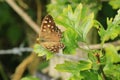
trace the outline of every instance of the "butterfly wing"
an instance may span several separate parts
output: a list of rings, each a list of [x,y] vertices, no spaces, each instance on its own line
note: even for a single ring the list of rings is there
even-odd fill
[[[60,41],[62,34],[62,33],[58,27],[56,26],[52,17],[53,16],[48,15],[46,16],[45,17],[42,22],[41,28],[40,31],[41,29],[39,37],[42,38],[40,40],[47,42],[56,42]]]
[[[59,52],[59,49],[64,48],[64,46],[60,41],[62,36],[62,32],[60,30],[55,24],[53,19],[52,16],[48,15],[47,16],[46,15],[44,19],[43,19],[40,31],[39,40],[40,38],[40,44],[45,48],[52,52],[56,52],[54,53]]]
[[[52,52],[57,53],[60,51],[58,50],[64,48],[64,44],[59,42],[44,42],[40,44],[42,45],[42,46],[48,50]]]

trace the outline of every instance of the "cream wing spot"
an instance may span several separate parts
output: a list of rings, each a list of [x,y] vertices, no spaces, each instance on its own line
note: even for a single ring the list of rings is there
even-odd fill
[[[50,27],[50,24],[46,25],[49,27]]]
[[[48,23],[46,20],[42,23]]]

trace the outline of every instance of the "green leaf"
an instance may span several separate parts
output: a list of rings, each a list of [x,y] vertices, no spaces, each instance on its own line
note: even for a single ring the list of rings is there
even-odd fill
[[[55,68],[60,71],[73,73],[74,74],[80,71],[78,67],[77,68],[78,62],[74,62],[66,61],[62,64],[58,64]]]
[[[106,58],[106,62],[109,63],[111,63],[120,62],[120,56],[117,52],[116,48],[112,45],[109,45],[109,47],[105,48],[105,51],[106,55],[105,53]]]
[[[55,68],[60,71],[69,72],[73,74],[79,73],[81,71],[87,70],[91,69],[92,65],[91,61],[87,60],[89,61],[82,61],[82,60],[79,62],[66,61],[62,64],[58,64]]]
[[[119,13],[115,16],[113,23],[116,24],[120,24],[120,8],[117,12]]]
[[[63,34],[64,35],[63,38],[63,42],[65,45],[64,53],[75,53],[76,48],[78,47],[78,43],[79,41],[84,42],[86,42],[87,34],[89,32],[93,25],[93,21],[94,15],[93,13],[89,14],[89,16],[85,16],[87,15],[87,10],[83,8],[81,2],[75,9],[75,11],[73,11],[71,6],[69,4],[67,8],[64,8],[62,15],[61,13],[58,17],[57,16],[55,20],[57,24],[66,28],[66,29]]]
[[[78,46],[77,42],[78,38],[77,40],[78,36],[77,33],[73,30],[75,29],[69,28],[64,32],[63,36],[64,38],[62,40],[65,46],[64,54],[65,53],[75,53],[77,51],[75,51]]]
[[[86,7],[82,7],[82,4],[79,4],[75,10],[74,13],[73,17],[74,17],[73,21],[74,19],[74,27],[75,29],[78,33],[81,40],[80,41],[86,42],[87,33],[89,32],[93,25],[93,21],[94,15],[92,12],[89,16],[85,16],[87,15],[87,11]]]
[[[105,73],[107,77],[111,78],[113,80],[119,80],[120,78],[120,64],[116,65],[110,64],[111,63],[107,64],[106,64],[103,70],[104,70],[104,74]]]
[[[72,75],[69,80],[81,80],[85,77],[81,75],[80,72],[83,71],[90,70],[92,67],[92,62],[89,60],[86,61],[82,60],[78,62],[66,61],[62,64],[58,64],[55,68],[60,71],[64,72],[68,72],[73,74]]]
[[[87,34],[93,26],[93,24],[94,20],[93,22],[94,14],[93,13],[91,14],[87,17],[85,19],[83,22],[83,24],[79,27],[83,27],[82,32],[83,30],[82,34],[83,32],[82,36],[83,34],[83,41],[86,41],[87,35]]]
[[[51,59],[54,55],[54,53],[48,52],[47,51],[46,58],[47,60]]]
[[[115,47],[113,45],[109,45],[109,47],[105,48],[105,54],[106,60],[106,64],[103,70],[104,70],[104,71],[107,76],[108,77],[113,79],[111,80],[119,80],[120,78],[120,64],[116,64],[120,62],[120,56],[117,51]]]
[[[28,77],[24,77],[20,80],[41,80],[41,79],[31,76],[26,76]]]
[[[51,58],[52,57],[54,53],[51,52],[44,48],[40,45],[39,44],[35,44],[34,47],[33,51],[37,54],[39,55],[37,56],[42,56],[46,55],[46,58],[47,60]]]
[[[83,78],[80,74],[80,73],[80,72],[73,75],[68,79],[70,80],[83,80]]]
[[[108,40],[111,39],[113,40],[114,39],[120,34],[120,24],[119,26],[120,22],[120,10],[118,10],[118,13],[113,20],[112,18],[108,19],[107,17],[107,29],[105,30],[104,28],[100,28],[99,32],[100,38],[101,36],[102,43],[103,43]]]
[[[84,61],[86,60],[81,60],[78,65],[78,66],[80,70],[81,71],[88,70],[92,68],[92,62],[90,60]]]
[[[45,50],[41,45],[37,44],[34,45],[34,50],[33,51],[39,55],[37,56],[42,56],[48,53],[43,51],[45,51]]]
[[[117,9],[120,8],[120,0],[110,0],[109,3],[113,8],[113,9]]]
[[[102,77],[101,79],[99,74],[98,76],[98,73],[95,71],[89,70],[91,71],[86,70],[88,71],[81,71],[81,75],[84,77],[83,80],[102,80]]]

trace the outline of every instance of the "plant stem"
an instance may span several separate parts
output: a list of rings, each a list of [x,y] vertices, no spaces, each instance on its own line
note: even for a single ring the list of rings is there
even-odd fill
[[[101,64],[99,68],[99,69],[102,76],[103,80],[106,80],[106,76],[103,70],[103,68]],[[98,64],[102,61],[100,61],[100,56],[97,52],[96,56]]]

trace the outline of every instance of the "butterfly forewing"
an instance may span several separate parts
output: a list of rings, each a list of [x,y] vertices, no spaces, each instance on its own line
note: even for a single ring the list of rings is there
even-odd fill
[[[39,36],[40,40],[40,44],[44,47],[50,51],[55,52],[55,53],[59,51],[59,49],[63,48],[64,46],[60,41],[62,36],[62,32],[60,30],[55,24],[53,19],[52,16],[48,15],[47,16],[46,15],[44,19],[43,19],[40,31],[40,35]]]

